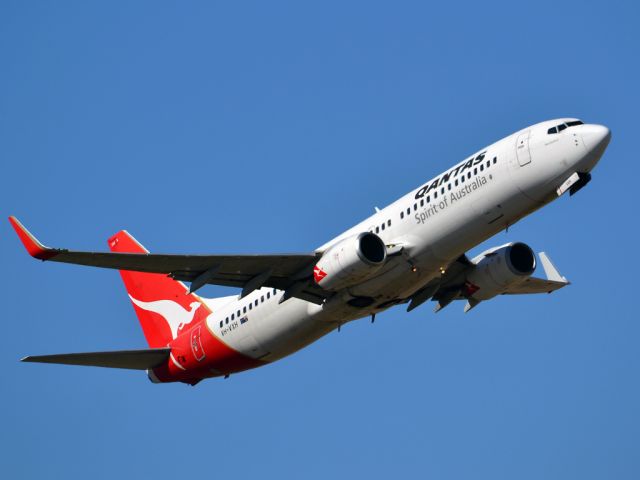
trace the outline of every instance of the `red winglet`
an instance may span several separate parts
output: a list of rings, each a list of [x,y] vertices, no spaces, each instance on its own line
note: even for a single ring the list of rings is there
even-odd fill
[[[45,246],[36,239],[21,223],[18,219],[10,215],[9,220],[21,241],[28,252],[32,257],[43,260],[46,260],[56,255],[58,252],[55,250]]]

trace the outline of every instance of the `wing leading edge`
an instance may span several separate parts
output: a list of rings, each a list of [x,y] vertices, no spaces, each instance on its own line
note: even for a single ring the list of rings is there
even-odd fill
[[[33,257],[41,260],[113,269],[165,274],[176,280],[192,282],[192,292],[206,284],[210,284],[243,288],[243,295],[248,294],[251,290],[265,286],[285,291],[284,298],[295,297],[320,304],[329,295],[311,280],[314,266],[319,258],[313,253],[306,254],[234,255],[197,255],[99,252],[77,251],[47,247],[25,228],[17,218],[10,216],[9,220],[27,251]]]

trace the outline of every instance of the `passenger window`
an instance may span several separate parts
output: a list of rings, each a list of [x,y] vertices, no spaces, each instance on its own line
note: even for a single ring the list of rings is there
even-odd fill
[[[470,179],[471,177],[471,172],[468,172],[467,175],[467,179]]]
[[[389,226],[390,228],[391,224],[391,221],[390,218],[387,222],[387,226]]]
[[[493,160],[493,164],[496,164],[497,161],[497,157],[494,157]]]
[[[436,190],[434,193],[434,199],[437,199],[438,193]]]
[[[400,214],[400,218],[403,219],[404,217],[404,211],[401,211]]]
[[[247,307],[245,307],[247,306],[243,307],[243,313],[246,313],[247,311]]]
[[[381,230],[385,230],[385,225],[384,222],[381,226]]]
[[[424,205],[424,199],[423,197],[420,201],[420,206],[423,207]]]
[[[267,299],[271,298],[270,297],[270,292],[267,292]]]
[[[376,234],[379,233],[380,229],[379,231],[379,227],[375,227],[377,228],[375,230]]]
[[[427,196],[427,203],[431,202],[430,201],[430,196]]]
[[[457,178],[455,181],[455,186],[457,187],[459,182]]]
[[[410,215],[410,206],[406,211],[407,215]]]
[[[229,319],[227,318],[225,321],[226,325],[227,324],[229,323]]]
[[[248,306],[249,308],[250,311],[252,309],[253,305],[251,302]]]
[[[223,326],[223,321],[221,320],[219,325],[221,329]]]
[[[484,164],[481,164],[480,167],[480,171],[484,171]]]
[[[255,305],[257,307],[259,302],[257,298],[254,303],[254,307]]]
[[[445,193],[445,189],[446,188],[442,187],[440,193],[443,194]]]
[[[265,299],[264,296],[261,296],[260,301],[262,303],[264,303]]]
[[[447,186],[448,190],[450,191],[452,187],[450,182]]]
[[[477,175],[478,171],[477,167],[476,169],[475,167],[474,170],[473,174],[476,175]]]
[[[239,309],[237,312],[237,317],[240,317],[241,313],[241,312]]]
[[[486,168],[489,168],[491,164],[490,160],[489,162],[488,160],[486,163]]]
[[[465,182],[465,177],[464,175],[460,178],[460,182],[463,183]]]

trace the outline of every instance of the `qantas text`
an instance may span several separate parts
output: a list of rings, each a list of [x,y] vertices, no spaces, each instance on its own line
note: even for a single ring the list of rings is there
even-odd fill
[[[415,196],[416,201],[436,188],[454,179],[461,173],[470,168],[481,163],[484,159],[487,151],[483,151],[475,157],[471,157],[470,159],[459,164],[446,173],[435,179],[418,190]]]

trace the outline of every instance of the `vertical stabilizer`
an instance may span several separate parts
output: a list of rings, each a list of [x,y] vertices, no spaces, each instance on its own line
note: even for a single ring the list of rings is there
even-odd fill
[[[164,347],[184,329],[193,322],[203,319],[210,313],[208,309],[195,294],[190,294],[188,288],[182,283],[162,274],[120,270],[124,284],[140,323],[149,346],[153,348]],[[150,253],[126,231],[122,230],[107,240],[111,252],[128,253]]]

